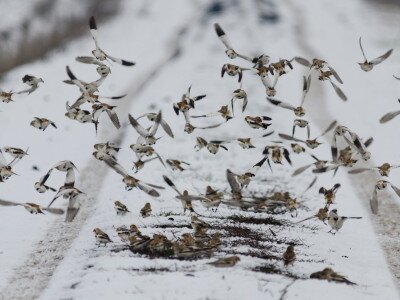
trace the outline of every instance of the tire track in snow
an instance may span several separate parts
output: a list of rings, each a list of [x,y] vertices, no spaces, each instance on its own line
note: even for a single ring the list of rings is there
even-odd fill
[[[80,172],[79,184],[89,197],[82,203],[79,211],[74,221],[70,223],[66,223],[60,219],[52,224],[46,234],[44,239],[37,244],[34,251],[29,255],[27,260],[16,269],[6,288],[0,293],[0,299],[12,298],[15,299],[35,299],[39,297],[48,284],[53,274],[57,267],[64,258],[73,242],[78,236],[86,220],[95,212],[98,194],[110,169],[103,163],[91,158],[88,163]],[[199,19],[197,12],[195,15],[185,20],[184,23],[177,32],[166,44],[171,49],[163,52],[167,53],[166,57],[155,63],[147,74],[142,77],[141,81],[128,90],[128,96],[132,98],[140,96],[138,95],[151,84],[154,77],[163,70],[166,66],[180,55],[181,51],[182,40],[186,37],[188,30],[193,24],[195,19]],[[116,137],[113,130],[108,131],[105,127],[101,132],[100,141],[112,141],[120,145],[125,137],[130,126],[123,126]],[[130,106],[133,101],[124,101],[118,106],[118,110],[124,113],[130,109]]]
[[[390,269],[396,280],[397,285],[400,289],[400,242],[399,238],[400,234],[400,228],[398,224],[400,213],[400,206],[396,203],[399,201],[390,195],[385,195],[384,201],[380,201],[379,214],[374,216],[370,211],[369,199],[371,198],[373,186],[380,177],[373,172],[367,172],[352,176],[347,175],[348,180],[353,187],[360,200],[368,211],[380,244],[383,249]],[[321,57],[308,42],[306,29],[307,23],[301,8],[297,2],[290,0],[288,3],[288,10],[292,10],[294,18],[296,36],[299,47],[304,50],[308,57]],[[315,107],[309,107],[308,110],[313,120],[317,123],[320,128],[326,127],[326,120],[334,119],[334,117],[328,109],[326,104],[327,100],[326,96],[323,92],[322,85],[314,85],[319,89],[311,88],[311,94],[313,98],[317,98],[326,105]],[[366,163],[371,167],[377,165],[371,159]]]

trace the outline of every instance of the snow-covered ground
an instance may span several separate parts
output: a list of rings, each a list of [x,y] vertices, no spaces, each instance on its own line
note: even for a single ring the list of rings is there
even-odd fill
[[[354,12],[364,8],[362,1],[353,1],[346,11],[328,1],[309,1],[311,6],[299,7],[290,2],[238,1],[194,3],[183,1],[125,1],[119,17],[99,26],[99,37],[105,48],[115,55],[136,61],[137,65],[131,69],[113,65],[112,73],[101,87],[102,95],[115,95],[128,92],[128,96],[118,102],[122,127],[118,132],[105,117],[101,122],[97,139],[92,126],[79,124],[64,117],[65,103],[79,96],[76,89],[61,82],[66,79],[65,65],[69,64],[78,78],[95,79],[97,75],[91,66],[81,65],[73,61],[75,56],[89,54],[94,44],[89,35],[71,43],[64,51],[55,51],[48,59],[14,69],[3,81],[0,88],[18,90],[17,84],[26,72],[43,77],[45,82],[33,95],[15,97],[16,103],[1,104],[1,121],[3,146],[30,147],[29,154],[14,169],[19,174],[1,185],[0,198],[18,201],[33,201],[45,205],[52,199],[52,193],[38,194],[32,184],[58,160],[71,159],[80,170],[77,187],[89,195],[74,223],[65,225],[62,218],[49,215],[32,216],[20,207],[1,207],[0,288],[2,298],[83,299],[93,298],[150,299],[280,299],[285,288],[293,282],[286,292],[286,299],[355,299],[398,299],[398,293],[372,225],[366,198],[362,200],[343,170],[333,180],[330,174],[321,177],[311,190],[301,195],[313,177],[308,173],[292,179],[290,165],[273,165],[273,174],[264,166],[247,190],[263,194],[287,190],[303,204],[298,217],[247,212],[221,205],[217,213],[208,212],[198,204],[194,207],[213,228],[210,232],[221,231],[223,244],[214,256],[237,253],[242,260],[233,268],[220,270],[206,264],[213,259],[186,261],[145,257],[123,249],[114,227],[135,223],[145,234],[161,233],[172,239],[190,231],[190,215],[184,215],[173,191],[167,187],[156,200],[137,190],[126,192],[120,176],[91,157],[93,143],[106,141],[117,142],[122,148],[117,160],[129,171],[135,158],[128,146],[136,141],[137,134],[127,121],[127,112],[136,117],[146,112],[161,110],[175,133],[173,140],[164,133],[155,147],[164,159],[172,158],[190,162],[188,170],[178,173],[165,169],[155,160],[138,173],[137,178],[163,186],[162,175],[168,175],[180,189],[187,189],[193,193],[204,190],[207,185],[229,192],[225,171],[243,172],[261,159],[264,146],[277,138],[277,132],[291,132],[292,113],[267,104],[263,87],[256,75],[244,74],[243,85],[249,96],[249,104],[244,116],[236,105],[236,118],[216,129],[206,131],[196,130],[190,135],[183,132],[184,120],[173,113],[172,106],[191,83],[193,94],[208,94],[196,106],[196,113],[212,112],[228,102],[238,85],[236,77],[220,77],[220,66],[229,61],[212,27],[215,21],[222,25],[237,49],[252,55],[265,51],[275,60],[299,55],[310,56],[302,43],[306,43],[336,68],[345,82],[344,88],[350,100],[343,105],[329,86],[314,79],[310,97],[305,101],[312,118],[312,135],[317,134],[335,118],[366,137],[372,135],[376,139],[371,148],[374,162],[397,161],[393,145],[395,120],[382,127],[378,122],[379,116],[396,108],[395,80],[391,78],[397,55],[367,74],[360,72],[356,63],[362,57],[356,41],[361,33],[372,56],[396,45],[392,33],[378,28],[374,31],[363,32],[364,20],[354,18]],[[227,144],[229,151],[220,150],[215,156],[204,150],[195,153],[193,149],[197,135],[207,139],[231,139],[239,137],[259,137],[264,132],[249,127],[243,120],[245,115],[267,115],[272,117],[274,136],[255,140],[256,149],[244,150],[234,143]],[[336,236],[326,233],[330,228],[316,221],[292,224],[312,214],[323,205],[323,198],[317,193],[320,186],[330,187],[337,182],[342,183],[335,206],[342,215],[363,216],[362,220],[350,220]],[[302,76],[307,70],[296,63],[295,70],[279,80],[277,98],[294,101],[300,97]],[[310,273],[321,270],[328,265],[358,285],[352,286],[308,279]],[[59,128],[41,132],[28,125],[34,116],[47,117],[55,121]],[[293,266],[285,267],[279,259],[288,243],[294,243],[297,259]],[[97,226],[109,234],[114,243],[104,247],[96,246],[92,231]],[[132,212],[122,217],[115,214],[112,203],[116,200],[124,202]],[[153,214],[145,219],[140,217],[139,211],[147,201],[152,203]],[[311,162],[307,155],[291,154],[295,167]],[[330,134],[316,154],[328,160]],[[194,120],[193,124],[214,124],[220,118]],[[297,26],[304,26],[306,40],[299,41]],[[63,175],[58,175],[48,183],[56,186],[62,183]],[[318,109],[318,97],[324,98],[325,108]],[[264,220],[259,224],[247,223],[254,217]],[[53,206],[67,206],[60,198]],[[367,117],[353,118],[357,111]],[[265,8],[271,17],[265,22]],[[239,227],[245,234],[233,234]],[[274,225],[268,224],[271,217],[277,221]],[[363,11],[374,20],[372,12]],[[172,215],[175,221],[170,221],[166,215]],[[273,23],[275,12],[279,22]],[[41,171],[31,170],[35,164]]]

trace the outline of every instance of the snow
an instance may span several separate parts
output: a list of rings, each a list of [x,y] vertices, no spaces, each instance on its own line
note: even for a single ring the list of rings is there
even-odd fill
[[[106,118],[101,119],[99,137],[95,136],[93,126],[76,123],[64,117],[65,101],[78,98],[77,88],[61,83],[66,78],[65,65],[69,65],[78,78],[89,80],[97,78],[94,68],[74,62],[74,56],[89,54],[94,44],[89,35],[71,43],[62,51],[55,51],[48,58],[13,70],[3,81],[2,88],[18,90],[16,84],[25,73],[40,75],[46,82],[29,97],[19,96],[14,103],[2,104],[1,128],[13,128],[0,133],[5,144],[23,148],[30,147],[29,155],[16,166],[17,175],[1,185],[0,198],[18,201],[31,199],[46,206],[53,194],[37,194],[32,184],[58,160],[71,159],[80,171],[77,187],[87,193],[88,197],[77,217],[78,225],[62,226],[61,218],[48,215],[31,217],[20,207],[4,207],[0,209],[1,231],[0,263],[3,272],[0,281],[1,296],[6,296],[48,299],[70,298],[165,299],[279,299],[285,287],[293,281],[292,276],[299,278],[288,288],[287,299],[355,299],[398,299],[397,291],[373,228],[368,208],[353,188],[343,170],[333,180],[330,174],[322,176],[314,187],[303,196],[302,192],[313,178],[309,171],[298,177],[290,177],[293,170],[285,161],[284,166],[272,165],[273,173],[264,166],[249,186],[248,191],[263,193],[288,189],[305,206],[294,219],[289,213],[271,216],[289,225],[239,224],[227,219],[233,215],[266,219],[271,214],[247,212],[221,205],[215,214],[195,203],[195,210],[207,217],[199,217],[216,227],[238,226],[249,229],[261,236],[257,249],[247,245],[243,237],[229,237],[229,232],[221,229],[223,244],[214,256],[220,257],[231,251],[240,253],[241,261],[231,269],[218,269],[206,264],[215,258],[190,261],[157,258],[153,259],[124,250],[114,228],[135,223],[144,234],[164,233],[170,240],[192,230],[178,225],[190,225],[190,216],[182,214],[181,204],[175,198],[175,192],[167,187],[156,200],[137,190],[125,191],[121,176],[111,170],[105,175],[104,164],[91,158],[92,146],[97,142],[117,142],[122,147],[117,160],[129,171],[135,158],[128,146],[136,141],[137,134],[127,121],[127,112],[136,117],[146,112],[162,110],[175,135],[173,140],[160,130],[161,138],[154,147],[165,159],[172,158],[190,162],[188,170],[178,173],[162,167],[158,161],[151,162],[134,177],[163,186],[162,175],[170,177],[180,190],[187,189],[192,193],[203,192],[206,186],[229,191],[225,176],[226,169],[241,173],[261,159],[263,146],[277,139],[277,132],[291,132],[292,113],[267,105],[264,88],[257,76],[244,74],[243,87],[250,97],[246,112],[242,115],[236,105],[236,118],[216,129],[206,131],[198,130],[189,135],[183,131],[184,118],[173,113],[172,103],[177,102],[191,83],[193,95],[206,93],[207,97],[196,104],[196,113],[211,113],[230,100],[232,91],[238,87],[237,78],[228,77],[220,78],[220,67],[228,61],[211,25],[219,21],[237,49],[253,55],[262,49],[276,59],[304,55],[297,39],[295,11],[292,4],[276,2],[276,10],[282,21],[274,24],[261,22],[255,3],[232,1],[221,14],[211,15],[206,13],[208,5],[183,1],[167,2],[125,1],[118,17],[98,26],[101,45],[114,55],[137,61],[133,69],[112,65],[112,73],[101,87],[101,94],[113,96],[128,91],[128,97],[117,102],[122,128],[118,132]],[[348,103],[342,104],[331,88],[316,80],[312,81],[312,96],[306,100],[306,108],[310,109],[313,136],[325,128],[334,118],[317,109],[318,97],[326,97],[329,112],[364,137],[374,135],[375,141],[371,148],[375,161],[396,160],[384,128],[395,126],[396,119],[382,127],[377,121],[381,115],[395,108],[395,94],[390,77],[395,68],[388,61],[367,74],[362,73],[354,62],[361,57],[357,44],[359,32],[365,25],[358,17],[349,31],[345,23],[335,27],[338,18],[348,19],[362,6],[360,1],[355,1],[345,13],[339,5],[331,4],[331,11],[325,12],[327,2],[309,1],[315,5],[302,7],[310,44],[334,66],[345,81],[345,91],[349,97]],[[243,121],[244,115],[266,115],[272,117],[274,136],[255,140],[256,149],[244,150],[234,143],[227,144],[228,153],[222,149],[214,156],[204,149],[198,152],[193,149],[197,135],[208,139],[231,139],[239,136],[258,138],[265,132],[251,128]],[[341,183],[335,206],[343,216],[363,216],[362,220],[349,220],[338,234],[330,235],[328,226],[313,220],[298,224],[293,223],[311,215],[323,206],[323,198],[318,193],[319,186],[330,187],[337,182]],[[19,271],[24,262],[41,255],[34,252],[38,242],[43,241],[51,249],[58,246],[51,243],[51,238],[57,235],[63,249],[63,234],[70,235],[70,228],[76,229],[76,238],[71,239],[57,264],[46,263],[25,273],[39,279],[22,280],[42,286],[28,291],[22,286],[17,289]],[[280,79],[277,98],[295,102],[301,95],[301,76],[307,70],[296,63],[295,70]],[[288,245],[271,242],[270,228],[277,234],[277,238],[299,243],[295,247],[297,261],[286,269],[280,261],[249,256],[249,252],[280,256]],[[359,285],[351,286],[308,279],[310,273],[321,270],[327,265]],[[388,31],[383,37],[378,27],[370,40],[363,34],[368,53],[379,55],[384,48],[395,47]],[[34,116],[43,116],[55,121],[60,129],[48,128],[44,133],[27,125]],[[109,234],[114,243],[103,247],[96,246],[92,231],[97,226]],[[112,206],[115,199],[124,202],[132,212],[124,216],[117,216]],[[312,161],[304,154],[291,154],[296,168]],[[317,152],[318,157],[329,158],[329,135]],[[138,212],[147,201],[151,203],[153,211],[150,217],[143,219]],[[283,274],[267,274],[253,269],[274,265]],[[219,118],[193,120],[194,125],[219,123]],[[372,100],[367,105],[365,99],[382,99],[382,86],[385,93],[379,112]],[[48,183],[57,187],[64,178],[60,173]],[[367,114],[368,118],[353,118],[354,110]],[[166,213],[179,214],[172,223]],[[63,207],[67,204],[59,199],[53,206]],[[322,20],[328,24],[323,29],[317,26]],[[34,164],[40,168],[39,172],[30,169]],[[163,224],[170,224],[170,229],[159,228]],[[238,23],[236,18],[245,18],[246,22]],[[168,9],[170,17],[163,17]],[[236,247],[234,240],[242,241]]]

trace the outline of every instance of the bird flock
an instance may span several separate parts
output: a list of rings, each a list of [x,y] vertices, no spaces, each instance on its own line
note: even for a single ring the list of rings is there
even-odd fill
[[[310,156],[315,162],[294,169],[292,176],[297,176],[310,169],[314,177],[305,192],[315,185],[319,174],[329,172],[335,175],[339,168],[348,168],[351,175],[376,170],[383,178],[387,178],[391,170],[400,166],[386,163],[376,167],[352,167],[372,158],[368,148],[373,141],[373,137],[365,138],[334,120],[326,124],[326,129],[318,134],[311,134],[311,122],[303,118],[307,115],[304,106],[314,77],[318,81],[312,84],[329,82],[339,99],[347,102],[347,97],[340,87],[344,82],[331,65],[322,59],[316,58],[309,60],[302,57],[272,61],[269,55],[263,54],[254,58],[237,52],[233,47],[226,33],[219,24],[214,24],[214,30],[225,48],[225,52],[230,60],[241,60],[242,66],[226,62],[221,69],[221,78],[226,75],[237,77],[240,86],[232,92],[232,97],[227,104],[210,112],[196,113],[196,102],[205,100],[206,94],[194,90],[189,86],[178,102],[173,103],[172,108],[177,116],[183,115],[185,122],[183,130],[186,134],[218,128],[239,115],[235,107],[239,105],[246,124],[252,129],[265,132],[256,137],[238,137],[228,140],[209,140],[197,135],[194,151],[207,151],[214,156],[221,149],[227,152],[231,144],[238,144],[243,150],[255,148],[254,141],[260,139],[265,146],[255,164],[249,169],[239,173],[226,169],[226,177],[230,191],[220,191],[208,185],[204,193],[180,190],[169,177],[163,176],[164,185],[148,183],[132,175],[143,172],[147,164],[153,161],[160,163],[160,168],[168,168],[179,173],[190,167],[190,162],[173,159],[165,159],[154,148],[159,139],[157,135],[161,129],[173,140],[174,134],[162,111],[151,112],[138,116],[128,114],[127,119],[138,135],[137,141],[129,146],[136,158],[130,173],[118,160],[119,146],[110,142],[100,143],[93,145],[93,157],[104,163],[121,176],[126,190],[138,189],[151,197],[159,197],[163,189],[170,188],[176,193],[175,197],[182,205],[183,213],[189,212],[193,233],[185,233],[173,240],[168,239],[165,235],[157,233],[150,237],[142,234],[135,224],[118,226],[115,231],[123,243],[128,245],[131,251],[156,256],[190,259],[211,257],[221,244],[221,236],[218,232],[213,234],[208,233],[212,226],[199,218],[196,205],[200,205],[214,213],[221,204],[235,210],[248,210],[256,212],[287,213],[296,219],[299,202],[287,192],[275,192],[270,195],[256,196],[245,192],[249,185],[266,162],[272,172],[272,164],[282,165],[287,163],[292,166],[292,155],[305,154]],[[105,112],[117,130],[121,128],[120,118],[117,114],[115,106],[99,101],[105,99],[117,102],[127,95],[105,96],[99,94],[99,88],[111,73],[112,62],[127,67],[135,66],[134,62],[114,57],[100,48],[95,17],[89,19],[90,33],[95,45],[92,56],[76,56],[76,62],[95,66],[100,79],[90,82],[86,82],[76,77],[70,67],[66,66],[67,79],[63,83],[78,87],[79,97],[73,104],[66,102],[65,117],[83,124],[93,124],[97,135],[101,114]],[[37,204],[0,200],[0,206],[23,206],[30,214],[42,214],[46,212],[61,215],[65,213],[64,209],[51,207],[58,198],[63,197],[69,201],[65,220],[72,223],[79,210],[81,200],[87,195],[76,187],[76,173],[78,169],[73,162],[67,160],[58,162],[33,184],[38,193],[54,192],[54,197],[46,207]],[[273,138],[274,132],[266,130],[273,124],[272,118],[265,115],[245,115],[246,109],[250,103],[241,79],[248,74],[256,75],[265,89],[267,104],[293,112],[292,133],[279,133]],[[318,192],[323,196],[324,204],[316,213],[305,219],[292,223],[297,225],[310,219],[317,219],[330,226],[330,233],[335,234],[341,229],[346,220],[359,218],[339,215],[334,196],[342,184],[336,182],[331,188],[321,187]],[[278,81],[284,81],[285,75],[296,67],[304,69],[301,100],[289,102],[276,99]],[[6,146],[0,149],[0,182],[4,183],[15,174],[14,166],[28,154],[28,150]],[[21,80],[30,88],[17,92],[6,92],[0,89],[0,102],[11,103],[14,94],[31,94],[44,83],[44,79],[26,74]],[[370,201],[372,213],[378,213],[378,192],[389,185],[400,198],[400,189],[385,179],[380,179],[375,183]],[[393,49],[372,60],[367,59],[360,37],[359,44],[365,62],[358,63],[362,71],[369,72],[389,57]],[[354,283],[326,267],[321,271],[313,273],[309,277],[350,284]],[[321,160],[312,152],[321,144],[321,140],[328,133],[332,134],[330,159]],[[240,261],[240,256],[234,255],[219,258],[209,264],[217,267],[232,267]],[[50,126],[57,130],[57,123],[44,117],[35,117],[29,125],[44,131]],[[57,189],[46,184],[54,170],[65,173],[65,181]],[[294,245],[289,245],[281,257],[286,267],[296,261]],[[108,234],[96,227],[93,231],[98,245],[113,243]],[[220,118],[215,124],[196,126],[192,124],[193,119]],[[120,201],[115,201],[114,206],[117,215],[124,215],[130,212],[128,207]],[[151,203],[147,202],[139,213],[143,219],[152,215]],[[400,114],[400,110],[387,113],[380,119],[380,123],[386,123]],[[299,137],[301,130],[306,134],[306,138]],[[143,119],[150,122],[150,126],[143,125]]]

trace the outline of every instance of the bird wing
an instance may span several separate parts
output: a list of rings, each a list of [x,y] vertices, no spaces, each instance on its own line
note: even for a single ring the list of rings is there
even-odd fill
[[[310,164],[304,166],[297,169],[293,172],[292,176],[296,176],[300,174],[309,168],[313,165],[315,164],[312,164],[314,163]]]
[[[159,197],[160,194],[154,189],[149,187],[144,184],[143,185],[140,181],[137,183],[137,187],[141,190],[148,194],[149,195],[153,197]]]
[[[323,136],[333,129],[337,124],[337,121],[336,120],[332,122],[322,134],[317,137],[318,138],[322,137]]]
[[[387,122],[391,120],[395,117],[400,114],[400,110],[398,111],[393,111],[386,114],[380,118],[379,122],[382,124]]]
[[[154,123],[150,131],[150,136],[154,136],[157,131],[162,119],[162,113],[160,110],[159,113],[158,113]]]
[[[214,28],[216,32],[218,37],[224,45],[225,46],[227,50],[232,49],[233,49],[229,40],[227,36],[218,23],[215,23],[214,26]]]
[[[233,173],[228,169],[227,168],[226,173],[227,179],[232,191],[232,192],[236,193],[240,193],[241,191],[240,185],[239,184],[234,173]]]
[[[125,176],[129,174],[126,171],[117,161],[110,157],[106,156],[103,160],[107,165],[113,169],[119,174],[125,177]]]
[[[358,168],[350,170],[347,172],[350,174],[357,174],[367,171],[373,170],[373,168]]]
[[[64,185],[66,186],[70,186],[73,187],[75,183],[75,171],[72,167],[71,169],[68,169],[67,172],[65,181]]]
[[[279,133],[278,135],[282,138],[286,140],[290,140],[299,142],[304,143],[305,143],[305,141],[291,136],[286,134]]]
[[[379,213],[378,212],[378,201],[377,188],[375,187],[371,198],[370,200],[370,204],[372,212],[375,214]]]
[[[20,206],[24,204],[20,203],[9,201],[4,200],[0,199],[0,205],[7,206]]]
[[[394,185],[390,183],[391,186],[393,190],[394,190],[398,197],[400,197],[400,189]]]
[[[114,57],[108,54],[106,54],[107,58],[108,58],[113,61],[124,66],[131,66],[135,65],[135,62],[133,62],[122,59]]]
[[[96,48],[99,49],[100,49],[98,42],[97,35],[97,24],[96,24],[94,16],[92,16],[91,18],[90,16],[89,23],[90,33],[95,43]]]
[[[79,62],[87,64],[95,64],[101,66],[105,66],[105,64],[104,64],[95,58],[94,57],[86,56],[79,56],[74,59],[78,62]]]
[[[41,207],[41,209],[50,213],[60,215],[64,214],[64,210],[59,208],[43,207]]]
[[[172,181],[172,180],[167,177],[168,176],[163,175],[163,178],[166,183],[173,189],[176,191],[179,196],[182,196],[182,193],[180,192]]]
[[[0,167],[8,166],[7,165],[7,163],[5,158],[1,149],[0,150]]]
[[[342,80],[334,69],[330,66],[328,66],[328,68],[331,72],[334,77],[339,83],[343,84],[343,81]]]
[[[304,76],[303,77],[303,90],[302,97],[300,105],[302,107],[304,103],[306,96],[309,91],[311,83],[311,74],[309,74],[308,77]]]
[[[307,67],[311,67],[311,63],[306,59],[301,57],[294,57],[294,60],[298,63],[302,65]]]
[[[360,48],[362,52],[363,58],[364,56],[365,61],[367,61],[367,59],[364,51],[362,46],[362,42],[361,39],[362,39],[360,35],[359,42]]]
[[[329,80],[336,93],[343,101],[347,101],[347,97],[344,93],[336,84],[331,81],[333,80]]]
[[[393,51],[393,49],[391,49],[384,54],[370,61],[373,65],[376,65],[384,61],[385,60],[390,56]]]
[[[151,133],[144,128],[129,114],[128,113],[128,117],[131,124],[140,135],[144,137],[148,137],[152,136]]]
[[[174,135],[170,127],[165,120],[161,119],[161,122],[160,123],[165,132],[172,138],[174,138]]]
[[[279,100],[274,99],[269,97],[267,97],[267,100],[274,105],[287,109],[292,110],[292,111],[296,109],[295,108],[293,105],[283,102]]]
[[[116,112],[112,109],[106,109],[106,111],[110,119],[116,128],[119,129],[121,127],[120,124],[118,116]]]

